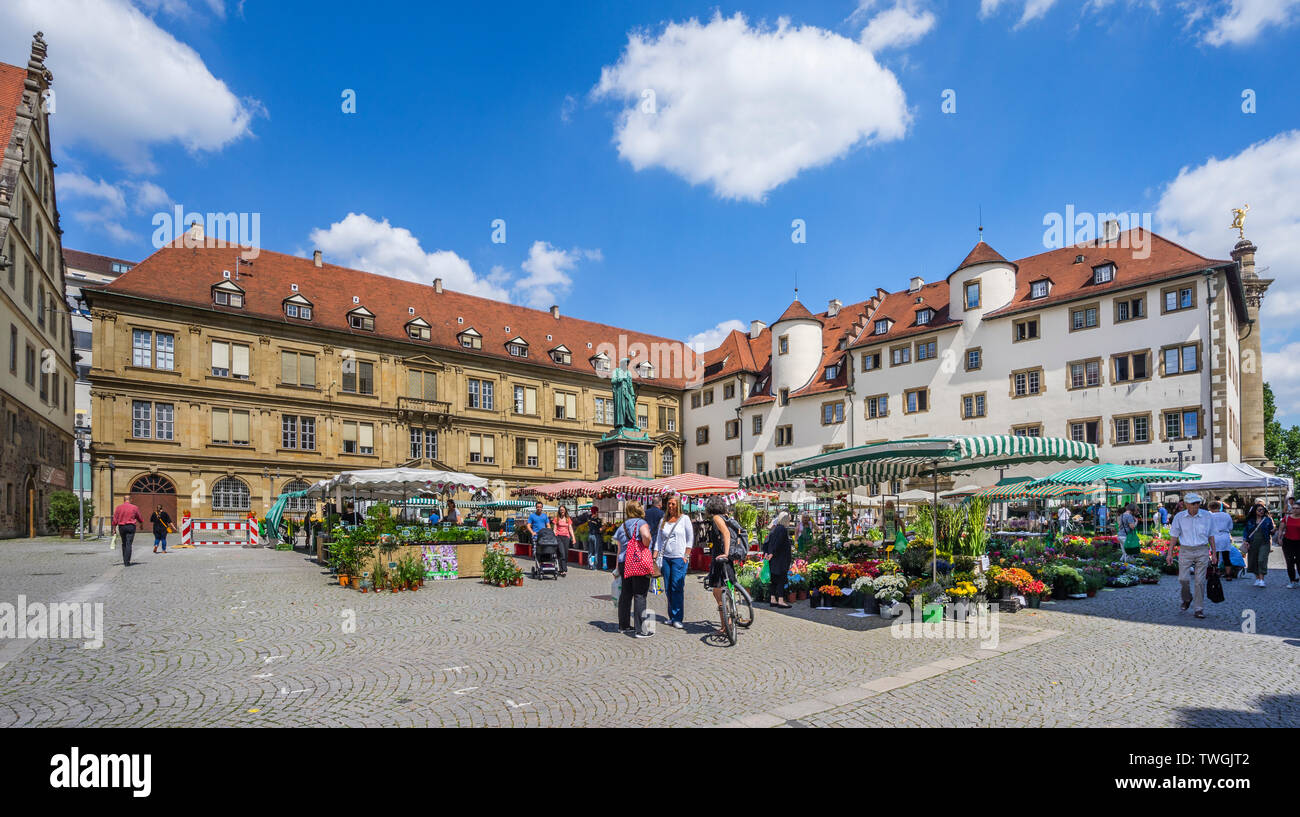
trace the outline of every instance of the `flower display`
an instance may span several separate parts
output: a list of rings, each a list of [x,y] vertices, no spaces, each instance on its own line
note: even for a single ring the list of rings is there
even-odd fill
[[[901,600],[908,585],[907,579],[897,574],[893,573],[880,575],[873,583],[875,599],[884,603],[892,603]]]
[[[843,595],[841,589],[837,586],[827,584],[829,585],[824,585],[818,588],[818,590],[823,596],[832,597],[837,597]]]
[[[978,592],[974,583],[969,581],[962,581],[957,583],[946,591],[947,595],[958,600],[971,598]]]
[[[1027,583],[1021,588],[1024,594],[1028,596],[1046,596],[1051,590],[1043,581],[1035,579]]]
[[[874,578],[870,576],[862,576],[855,580],[852,586],[852,592],[857,593],[861,592],[870,593],[874,593]]]

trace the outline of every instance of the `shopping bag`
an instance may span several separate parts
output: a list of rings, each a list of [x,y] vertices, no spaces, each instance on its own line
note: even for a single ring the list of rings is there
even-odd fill
[[[1228,551],[1230,564],[1235,567],[1245,567],[1245,561],[1241,553],[1235,545],[1230,545]]]
[[[1139,552],[1141,548],[1140,540],[1135,530],[1130,530],[1125,538],[1124,549],[1128,554],[1135,554]]]
[[[118,542],[118,534],[115,530],[111,537],[110,542],[110,550],[116,549]]]
[[[612,580],[610,594],[612,597],[614,605],[617,609],[622,584],[621,579],[617,577]]]
[[[770,584],[771,579],[770,572],[770,563],[768,560],[764,560],[760,572],[760,579],[763,584]]]
[[[1206,581],[1206,596],[1211,602],[1218,603],[1222,603],[1225,597],[1221,581],[1217,571],[1211,564],[1208,570]]]
[[[894,549],[895,553],[900,554],[906,551],[907,547],[907,540],[902,529],[900,527],[897,531],[894,543]]]

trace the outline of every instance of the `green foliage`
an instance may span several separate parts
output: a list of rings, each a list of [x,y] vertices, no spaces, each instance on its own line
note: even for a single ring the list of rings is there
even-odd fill
[[[395,534],[397,530],[397,522],[393,516],[391,507],[388,503],[380,502],[369,507],[366,512],[366,527],[376,533],[386,533]]]
[[[909,548],[897,558],[903,572],[909,576],[921,576],[929,574],[934,554],[931,548],[914,546]]]
[[[1270,384],[1265,383],[1263,388],[1264,394],[1265,455],[1277,465],[1277,475],[1294,477],[1300,467],[1300,426],[1292,425],[1288,429],[1275,419],[1276,411],[1276,402]]]
[[[758,516],[758,511],[756,507],[750,503],[744,502],[738,502],[734,507],[734,514],[737,521],[740,525],[748,534],[752,540],[755,535],[755,526]]]
[[[50,526],[56,529],[76,529],[79,524],[78,498],[72,491],[55,491],[50,497],[47,515],[47,519]],[[89,519],[92,515],[91,507],[88,500],[83,507],[85,518]]]

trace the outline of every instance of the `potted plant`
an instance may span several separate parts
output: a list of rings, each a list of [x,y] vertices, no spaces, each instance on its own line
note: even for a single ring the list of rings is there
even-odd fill
[[[1096,568],[1086,568],[1082,571],[1085,587],[1085,593],[1088,598],[1095,597],[1097,593],[1106,583],[1106,577],[1103,570]]]
[[[880,616],[886,618],[892,618],[902,613],[898,608],[898,603],[903,597],[908,584],[905,578],[897,574],[882,574],[873,581],[874,597],[878,603]]]
[[[1035,609],[1040,609],[1042,598],[1050,592],[1050,588],[1040,580],[1034,580],[1027,584],[1023,589],[1028,607]]]

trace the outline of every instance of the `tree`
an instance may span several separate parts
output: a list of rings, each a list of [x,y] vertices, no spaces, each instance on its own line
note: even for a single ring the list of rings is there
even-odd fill
[[[1287,429],[1275,419],[1276,407],[1274,395],[1270,385],[1264,383],[1265,456],[1276,464],[1278,475],[1294,477],[1300,465],[1300,426],[1293,425]]]
[[[76,529],[79,523],[78,506],[78,498],[72,491],[55,491],[50,497],[47,514],[48,523],[54,528],[61,530]],[[89,519],[92,513],[88,499],[83,506],[84,518]]]

